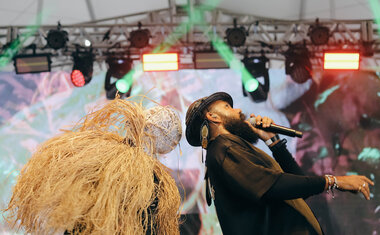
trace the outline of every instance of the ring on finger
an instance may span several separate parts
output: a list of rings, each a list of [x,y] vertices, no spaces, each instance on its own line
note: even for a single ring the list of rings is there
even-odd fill
[[[362,187],[365,188],[366,184],[367,183],[363,183]]]
[[[359,186],[358,192],[359,191],[361,191],[362,187],[363,186]]]

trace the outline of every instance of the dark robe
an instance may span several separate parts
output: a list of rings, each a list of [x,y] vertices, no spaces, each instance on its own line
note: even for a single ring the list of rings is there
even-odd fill
[[[262,198],[264,194],[269,190],[283,172],[278,163],[264,152],[236,135],[228,134],[224,134],[217,137],[209,143],[207,150],[206,165],[218,218],[224,235],[255,234],[265,235],[266,234],[286,235],[293,234],[323,234],[320,225],[311,210],[303,199],[285,200],[274,200],[270,201]]]

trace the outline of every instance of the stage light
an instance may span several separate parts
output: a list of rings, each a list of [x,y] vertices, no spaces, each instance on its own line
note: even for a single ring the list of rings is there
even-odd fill
[[[131,43],[131,46],[137,48],[143,48],[148,46],[149,45],[150,35],[150,31],[147,29],[141,29],[133,31],[130,33],[130,37],[129,39]]]
[[[49,30],[49,31],[46,38],[47,42],[47,45],[51,48],[55,49],[56,50],[63,48],[66,46],[66,42],[70,39],[68,39],[68,34],[66,31],[62,30],[61,29],[61,25],[62,24],[58,23],[57,29],[55,29]]]
[[[159,54],[143,54],[143,71],[177,71],[178,69],[178,62],[179,62],[177,53],[163,53]]]
[[[117,90],[121,93],[126,93],[130,90],[131,86],[130,82],[127,80],[126,80],[122,79],[124,80],[119,80],[116,82],[116,86]]]
[[[359,69],[360,59],[360,54],[357,52],[350,52],[352,53],[346,52],[325,52],[324,55],[324,69],[327,70],[357,70]]]
[[[94,55],[90,52],[75,52],[74,54],[73,52],[73,57],[74,63],[71,75],[71,80],[74,86],[81,87],[87,84],[91,81],[93,72],[93,67]]]
[[[258,83],[257,79],[253,78],[248,80],[247,81],[244,85],[245,90],[249,92],[253,92],[253,91],[257,90],[257,89],[259,86],[259,81]]]
[[[141,25],[142,26],[141,22],[138,22],[138,30],[135,30],[130,33],[130,36],[129,41],[131,42],[131,46],[137,48],[143,48],[149,46],[149,42],[151,35],[150,31],[147,29],[141,29]]]
[[[374,41],[364,41],[361,43],[360,50],[360,54],[365,57],[370,57],[374,56]]]
[[[107,65],[108,63],[108,71],[110,71],[111,76],[117,78],[117,79],[121,79],[124,75],[130,71],[132,67],[132,60],[128,58],[118,57],[109,57],[106,60]]]
[[[316,24],[309,27],[308,34],[313,44],[318,46],[321,45],[325,45],[328,43],[330,35],[330,31],[327,27],[319,25],[319,19],[316,19]]]
[[[245,66],[250,73],[256,78],[258,77],[262,77],[268,75],[268,65],[269,59],[264,56],[259,56],[261,57],[244,57],[244,59],[242,61]]]
[[[216,52],[205,52],[201,51],[203,52],[194,52],[194,65],[195,69],[218,69],[229,68],[228,64],[227,64],[221,56]]]
[[[311,73],[312,69],[312,65],[310,61],[310,59],[309,52],[305,45],[290,45],[288,50],[284,53],[285,57],[285,73],[291,77],[294,82],[302,84],[312,77]]]
[[[236,19],[234,19],[234,28],[228,28],[226,31],[226,36],[227,42],[230,46],[237,47],[243,46],[245,43],[247,34],[248,34],[244,27],[239,27],[238,29]]]
[[[117,57],[110,57],[105,60],[108,65],[108,70],[106,74],[105,81],[106,98],[110,99],[114,99],[118,91],[121,98],[129,97],[131,92],[132,86],[132,79],[126,78],[131,70],[133,61],[129,58]],[[112,78],[116,78],[116,81],[111,82]]]
[[[71,80],[74,85],[74,86],[79,87],[81,87],[85,85],[85,79],[83,73],[79,70],[73,70],[71,74]]]
[[[16,74],[35,73],[46,72],[50,72],[51,70],[51,63],[50,54],[27,54],[23,55],[18,55],[13,58],[14,62],[15,70]]]
[[[250,79],[245,79],[246,83],[243,83],[243,96],[248,96],[249,95],[252,100],[257,103],[266,101],[269,91],[269,76],[268,67],[269,59],[264,56],[258,57],[245,57],[242,61],[245,67],[248,71],[254,78]],[[262,83],[257,79],[261,77],[265,78],[264,79],[264,83]]]
[[[90,47],[92,44],[90,40],[86,39],[84,41],[84,46],[86,47]]]

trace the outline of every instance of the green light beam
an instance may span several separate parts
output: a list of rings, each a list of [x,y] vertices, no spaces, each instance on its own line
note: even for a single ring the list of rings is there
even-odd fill
[[[219,54],[229,66],[231,69],[240,74],[241,74],[242,84],[243,82],[244,87],[248,92],[252,92],[256,90],[258,88],[259,84],[256,78],[253,77],[245,67],[243,63],[238,59],[235,56],[230,48],[221,38],[216,35],[214,35],[210,32],[208,36],[212,43],[214,47],[217,51]]]
[[[372,12],[373,15],[376,23],[378,27],[378,32],[380,35],[380,4],[379,0],[369,0],[369,2]]]
[[[143,71],[142,64],[138,64],[133,68],[129,72],[116,82],[116,87],[119,92],[125,93],[130,89],[132,85],[134,80],[141,76],[143,73]]]
[[[204,15],[204,11],[214,9],[219,4],[220,0],[207,0],[207,1],[193,9],[189,6],[184,8],[188,13],[189,17],[189,21],[182,22],[164,41],[153,50],[153,53],[163,53],[170,49],[181,37],[192,29],[196,25],[201,26],[204,32],[207,32],[204,23],[205,22]],[[245,67],[243,63],[235,57],[229,46],[219,37],[209,32],[207,35],[214,47],[231,69],[240,74],[245,89],[249,92],[255,91],[259,85],[257,79],[252,76]],[[133,79],[136,79],[143,74],[142,66],[136,69],[133,69],[122,78],[116,82],[116,86],[119,91],[125,93],[129,89],[133,82]]]
[[[0,70],[10,63],[10,62],[13,58],[18,52],[27,39],[34,35],[40,27],[40,23],[39,25],[33,25],[27,26],[27,31],[22,34],[12,42],[8,48],[6,48],[2,55],[0,57]],[[42,22],[42,13],[41,11],[38,15],[37,13],[36,19],[38,19],[38,22]],[[47,14],[44,16],[47,17]]]

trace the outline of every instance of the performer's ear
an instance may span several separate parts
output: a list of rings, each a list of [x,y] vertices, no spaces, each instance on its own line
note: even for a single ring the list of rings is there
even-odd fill
[[[217,119],[219,119],[217,114],[209,112],[206,113],[206,118],[211,121],[214,122],[218,122],[219,120]]]

